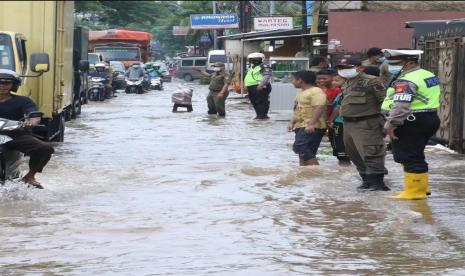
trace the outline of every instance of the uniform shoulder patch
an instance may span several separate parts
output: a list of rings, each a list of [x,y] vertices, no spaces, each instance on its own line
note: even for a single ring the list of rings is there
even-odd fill
[[[397,93],[401,93],[414,94],[414,92],[411,87],[411,82],[406,80],[397,80],[391,84],[394,89],[396,94]]]
[[[435,76],[428,78],[424,79],[425,82],[427,87],[429,88],[435,86],[439,85],[440,83],[440,81],[438,77],[436,76]]]

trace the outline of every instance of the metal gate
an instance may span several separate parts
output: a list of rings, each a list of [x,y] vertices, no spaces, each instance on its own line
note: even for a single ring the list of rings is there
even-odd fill
[[[465,37],[451,37],[424,41],[426,43],[419,45],[424,51],[421,63],[422,67],[433,72],[439,77],[441,84],[441,88],[440,107],[438,112],[441,122],[440,127],[435,138],[439,141],[448,144],[450,148],[458,151],[464,154],[465,144],[464,140],[465,134],[464,120],[465,112]]]

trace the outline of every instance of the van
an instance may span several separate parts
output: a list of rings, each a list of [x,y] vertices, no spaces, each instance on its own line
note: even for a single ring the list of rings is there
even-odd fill
[[[176,74],[176,77],[179,78],[183,79],[186,81],[191,81],[196,79],[200,79],[202,76],[199,72],[192,70],[192,67],[196,67],[201,70],[205,71],[206,69],[207,57],[197,56],[193,56],[189,57],[185,57],[178,60],[178,66]]]
[[[225,64],[225,68],[228,73],[232,70],[233,65],[231,57],[227,57],[226,55],[226,51],[224,50],[212,50],[208,52],[207,65],[207,72],[213,72],[213,64],[217,62],[221,62]]]

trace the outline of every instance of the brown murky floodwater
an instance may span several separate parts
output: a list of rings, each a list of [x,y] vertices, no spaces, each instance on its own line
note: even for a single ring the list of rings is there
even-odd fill
[[[177,83],[167,83],[164,91],[138,95],[121,94],[110,102],[90,104],[84,107],[82,117],[67,124],[66,143],[57,146],[56,154],[40,179],[46,188],[42,191],[26,189],[21,184],[9,182],[0,189],[0,275],[307,275],[326,274],[401,275],[427,274],[434,275],[465,275],[465,157],[433,149],[429,151],[432,196],[426,201],[393,201],[385,198],[386,193],[356,193],[359,180],[354,168],[339,168],[326,143],[322,144],[319,155],[321,167],[299,168],[297,160],[291,149],[293,134],[286,132],[286,122],[273,120],[262,122],[252,120],[253,112],[249,106],[238,100],[229,100],[227,119],[206,116],[206,87],[194,85],[194,113],[171,113],[170,96]],[[393,190],[402,189],[401,168],[388,156],[388,181]]]

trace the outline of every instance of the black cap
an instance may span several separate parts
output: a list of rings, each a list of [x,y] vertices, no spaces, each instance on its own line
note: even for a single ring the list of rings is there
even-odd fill
[[[377,55],[383,55],[383,53],[381,49],[376,47],[372,47],[367,50],[367,56],[369,57]]]
[[[345,58],[341,59],[337,65],[335,66],[336,68],[347,67],[361,66],[361,62],[360,59],[355,58],[351,57],[349,58]]]

